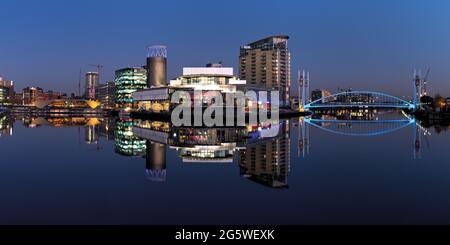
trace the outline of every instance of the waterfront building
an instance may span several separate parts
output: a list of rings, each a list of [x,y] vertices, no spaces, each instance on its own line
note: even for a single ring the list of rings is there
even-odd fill
[[[358,104],[362,104],[373,103],[375,100],[374,96],[370,93],[351,93],[353,90],[350,88],[346,89],[339,89],[339,92],[338,90],[339,95],[336,96],[335,100],[340,103]]]
[[[14,82],[10,80],[4,80],[0,75],[0,106],[8,106],[12,104],[14,97]]]
[[[315,101],[319,100],[323,98],[322,94],[322,90],[318,89],[311,91],[311,101]]]
[[[131,68],[125,68],[115,71],[115,103],[119,108],[123,108],[132,107],[133,102],[133,98],[132,94],[137,91],[145,89],[147,86],[147,73],[146,69],[138,67]]]
[[[326,98],[332,95],[331,92],[328,91],[323,89],[316,89],[318,90],[313,90],[311,93],[311,102],[312,102],[323,99],[322,100],[321,103],[325,103],[325,98]]]
[[[237,79],[233,73],[233,68],[214,65],[216,66],[202,67],[187,67],[183,68],[182,76],[170,81],[168,86],[153,87],[133,93],[133,99],[138,102],[138,107],[140,110],[157,112],[166,111],[170,111],[171,107],[170,100],[172,94],[178,90],[186,91],[193,94],[193,90],[216,91],[221,93],[224,98],[227,93],[234,93],[238,90],[238,86],[242,86],[246,84],[246,81]]]
[[[116,91],[115,82],[107,82],[109,83],[102,84],[98,84],[96,90],[96,98],[100,101],[102,108],[109,109],[111,109],[115,107],[115,95]]]
[[[152,87],[159,87],[167,85],[167,50],[166,46],[162,46],[151,46],[147,48],[147,61],[146,65],[147,73],[147,87],[151,88]]]
[[[44,104],[46,105],[50,103],[51,101],[56,100],[62,100],[67,99],[67,95],[64,93],[50,90],[46,92],[41,88],[39,87],[27,87],[22,90],[22,93],[17,93],[14,98],[14,104],[17,105],[35,106],[40,107]]]
[[[55,100],[67,99],[67,95],[66,93],[50,90],[49,91],[42,93],[37,99],[38,101],[42,101]]]
[[[10,104],[9,89],[9,88],[1,86],[0,87],[0,106],[6,106]]]
[[[23,97],[23,93],[21,92],[17,92],[19,93],[15,93],[13,98],[12,100],[12,104],[16,106],[23,106],[24,104]]]
[[[99,76],[98,72],[87,72],[85,75],[85,99],[91,100],[95,100],[96,98],[96,87],[99,82],[98,83]]]
[[[38,87],[27,87],[23,89],[22,94],[22,105],[34,105],[38,100],[38,98],[42,97],[42,95],[44,92],[42,88]]]
[[[245,85],[246,81],[237,79],[233,73],[233,68],[229,67],[219,67],[215,66],[215,67],[210,66],[208,67],[187,67],[183,68],[183,75],[174,80],[170,80],[170,86],[175,88],[186,89],[201,89],[207,91],[218,91],[222,93],[229,93],[236,92],[238,85]]]
[[[288,47],[288,36],[280,35],[282,36],[271,36],[249,44],[241,47],[240,49],[239,64],[239,77],[244,80],[246,80],[249,86],[251,86],[280,91],[280,101],[281,105],[288,105],[289,103],[291,79],[291,73],[290,75],[291,66],[290,62],[291,56]]]

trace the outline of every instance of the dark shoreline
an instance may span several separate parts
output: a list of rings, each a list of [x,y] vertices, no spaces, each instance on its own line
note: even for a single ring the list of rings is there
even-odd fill
[[[413,114],[418,118],[421,118],[435,120],[450,120],[450,112],[430,112],[422,111],[418,111]]]
[[[130,112],[130,117],[134,119],[150,119],[161,121],[171,121],[171,113],[169,112],[162,113],[146,112]],[[307,116],[311,115],[313,113],[309,112],[288,111],[284,112],[280,112],[279,117],[281,119],[290,119],[288,118]],[[249,115],[250,114],[246,113],[246,123],[249,119]],[[270,114],[269,117],[270,119]]]
[[[171,112],[161,112],[157,113],[153,112],[139,112],[135,111],[125,115],[120,115],[120,112],[116,110],[108,110],[110,111],[96,112],[90,112],[80,113],[79,111],[63,112],[58,112],[58,113],[46,111],[1,111],[0,116],[7,115],[9,112],[16,115],[24,115],[31,116],[48,118],[55,117],[84,117],[88,118],[101,117],[108,117],[129,118],[133,119],[154,120],[164,122],[171,122]],[[312,115],[312,112],[303,112],[295,111],[289,110],[291,111],[280,111],[279,115],[279,119],[288,119],[296,117],[302,117]],[[249,115],[247,112],[245,115],[245,123],[248,124],[249,120]],[[194,124],[194,115],[192,118],[192,124]],[[269,113],[268,117],[269,121],[271,119]],[[226,124],[225,117],[224,119],[224,125]],[[235,118],[235,123],[237,123],[236,116]],[[260,121],[258,116],[258,122]]]
[[[436,126],[449,126],[450,124],[450,113],[446,112],[432,112],[420,111],[416,111],[414,114],[415,118],[423,123],[423,125],[427,127]]]

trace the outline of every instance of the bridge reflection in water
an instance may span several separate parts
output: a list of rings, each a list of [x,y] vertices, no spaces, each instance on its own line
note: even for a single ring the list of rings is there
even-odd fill
[[[339,111],[334,111],[335,115],[325,114],[314,115],[311,117],[301,118],[299,119],[298,144],[298,156],[303,158],[310,153],[310,127],[312,127],[334,134],[353,137],[372,137],[385,135],[409,127],[413,128],[413,155],[414,159],[421,158],[422,138],[430,134],[428,130],[421,126],[419,122],[411,116],[403,113],[403,118],[392,119],[390,118],[380,120],[372,110],[359,110],[364,112],[356,115],[353,119],[352,117],[348,118],[336,115],[343,112],[338,110]]]
[[[304,122],[308,124],[323,130],[333,133],[348,136],[375,136],[382,135],[396,131],[409,126],[415,123],[415,119],[383,120],[337,120],[317,119],[305,118]]]
[[[309,118],[303,118],[280,121],[274,121],[256,125],[250,125],[243,127],[204,128],[200,127],[174,127],[168,122],[111,118],[28,118],[24,117],[14,118],[3,118],[0,122],[0,132],[12,132],[13,120],[21,120],[24,125],[31,128],[43,126],[58,127],[78,127],[79,143],[83,142],[96,150],[101,150],[102,139],[114,141],[114,151],[118,154],[129,157],[145,158],[145,177],[151,181],[162,182],[167,180],[167,166],[169,159],[173,159],[173,152],[185,164],[239,164],[239,175],[257,183],[273,188],[287,188],[290,171],[291,139],[293,134],[298,133],[298,155],[305,157],[309,154],[310,146],[310,128],[313,127],[330,133],[354,137],[370,137],[384,135],[411,126],[414,133],[414,157],[420,157],[421,139],[426,131],[412,118],[392,119],[394,118],[379,119],[380,111],[374,112],[365,110],[357,113],[345,111],[327,111],[322,114],[318,113]],[[293,130],[296,124],[299,131]]]

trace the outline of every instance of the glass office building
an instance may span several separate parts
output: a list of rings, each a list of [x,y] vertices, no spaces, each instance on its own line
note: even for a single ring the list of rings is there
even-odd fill
[[[14,85],[13,81],[8,80],[4,80],[0,75],[0,106],[6,106],[11,105],[12,101],[14,97]]]
[[[0,85],[0,106],[8,105],[9,103],[9,89],[5,87],[1,87]]]
[[[139,68],[135,67],[133,68],[126,68],[115,71],[115,75],[116,99],[115,97],[116,105],[121,108],[131,107],[133,102],[132,93],[142,89],[146,88],[147,84],[147,71],[143,68]]]

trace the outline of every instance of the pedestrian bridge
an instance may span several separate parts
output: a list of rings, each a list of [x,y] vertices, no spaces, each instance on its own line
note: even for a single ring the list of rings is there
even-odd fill
[[[353,108],[392,108],[409,109],[413,110],[417,107],[412,103],[394,96],[383,93],[378,92],[364,91],[347,91],[345,92],[338,93],[313,101],[303,107],[307,110],[322,109],[330,109],[334,108],[338,109]]]

